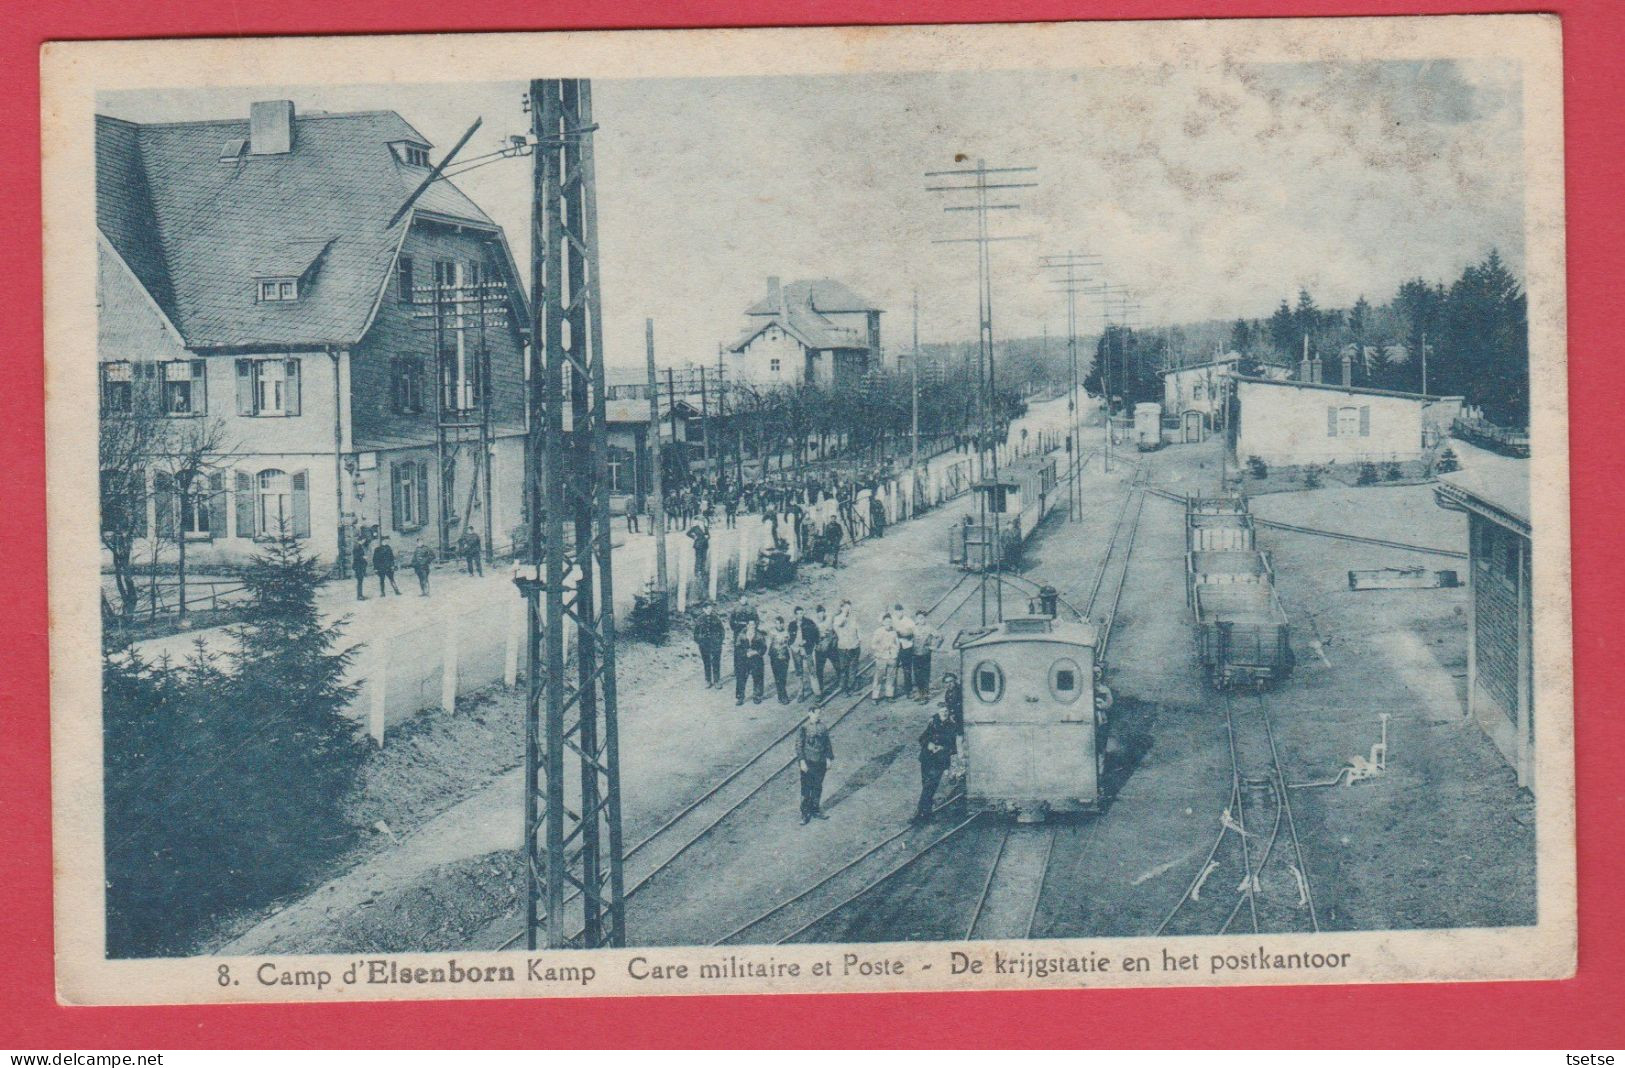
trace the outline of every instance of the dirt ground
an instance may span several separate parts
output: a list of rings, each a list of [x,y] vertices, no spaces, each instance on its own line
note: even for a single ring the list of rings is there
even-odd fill
[[[1271,553],[1298,660],[1296,675],[1266,697],[1289,781],[1322,782],[1378,741],[1387,712],[1388,773],[1354,787],[1303,787],[1289,792],[1323,930],[1524,924],[1534,921],[1533,801],[1464,711],[1465,590],[1350,592],[1347,569],[1415,565],[1466,570],[1460,560],[1260,528],[1259,545]],[[976,823],[866,894],[859,892],[959,822],[951,809],[926,828],[905,829],[919,787],[914,745],[930,706],[847,697],[828,704],[837,756],[824,791],[830,820],[799,825],[794,772],[780,772],[678,860],[645,879],[697,826],[627,861],[629,942],[688,945],[720,940],[774,907],[791,901],[735,941],[958,939],[999,847],[1002,827]],[[1032,928],[1036,937],[1142,935],[1155,931],[1201,866],[1228,798],[1230,773],[1223,716],[1197,670],[1183,588],[1183,515],[1178,503],[1148,496],[1112,642],[1108,679],[1117,694],[1107,772],[1108,807],[1099,815],[1061,821]],[[239,926],[222,950],[263,953],[496,948],[517,933],[523,890],[519,860],[518,694],[494,693],[471,713],[423,716],[372,766],[352,808],[358,822],[384,824],[349,870],[290,908]],[[626,842],[636,844],[745,760],[794,727],[808,706],[767,701],[735,707],[732,689],[704,691],[693,645],[680,627],[665,647],[624,646],[620,673]],[[970,504],[960,501],[853,550],[839,575],[807,568],[794,589],[761,599],[763,613],[851,597],[868,631],[884,606],[923,606],[949,593],[936,620],[947,638],[979,618],[979,599],[943,561],[945,531]],[[1137,461],[1158,485],[1181,493],[1212,489],[1220,466],[1215,443],[1121,458],[1108,475],[1095,459],[1084,477],[1084,519],[1066,524],[1064,503],[1030,548],[1025,575],[1080,603],[1087,597]],[[1377,486],[1272,494],[1253,503],[1262,518],[1458,550],[1466,543],[1461,517],[1433,506],[1429,486]],[[783,742],[735,785],[739,797],[789,757]]]
[[[208,941],[214,953],[327,952],[499,945],[516,929],[522,870],[518,854],[522,789],[521,693],[496,689],[470,713],[427,712],[402,729],[368,767],[350,808],[363,825],[385,824],[333,879],[303,898],[244,918]],[[796,725],[809,703],[780,704],[772,697],[735,706],[731,677],[719,690],[704,690],[699,658],[685,626],[677,626],[664,646],[626,642],[618,666],[625,839],[635,844],[744,760]],[[922,608],[954,586],[962,575],[944,566],[947,531],[972,505],[960,499],[845,552],[839,572],[804,566],[794,587],[752,595],[763,617],[822,604],[832,611],[843,597],[852,601],[867,640],[882,611],[897,603]],[[855,790],[876,766],[856,759],[833,768],[825,794],[837,805],[841,789]],[[791,775],[760,797],[760,802],[785,814],[796,831],[796,783]],[[909,700],[895,704],[902,734],[912,741],[930,710]],[[917,773],[910,752],[900,761],[911,784],[882,820],[888,827],[912,805]],[[837,751],[868,753],[867,741],[844,741],[858,729],[857,719],[833,733]],[[1024,422],[1034,428],[1055,423],[1058,405],[1037,404]],[[828,848],[839,854],[850,842],[830,831]],[[834,822],[815,824],[808,833],[831,829]],[[657,926],[678,930],[674,916]]]

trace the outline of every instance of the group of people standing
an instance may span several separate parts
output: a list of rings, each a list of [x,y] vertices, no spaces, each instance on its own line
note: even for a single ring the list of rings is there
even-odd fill
[[[865,644],[852,602],[843,599],[832,614],[822,604],[792,607],[788,617],[776,611],[768,621],[749,595],[745,595],[724,620],[714,602],[702,606],[692,631],[701,656],[706,689],[723,687],[722,652],[731,639],[735,703],[742,707],[748,696],[754,704],[766,699],[769,672],[778,703],[815,700],[797,735],[796,758],[801,778],[801,823],[824,818],[821,801],[823,780],[835,752],[819,710],[825,693],[854,693],[860,689],[859,663]],[[942,646],[942,637],[920,611],[911,612],[899,603],[883,613],[868,642],[874,661],[869,696],[876,704],[913,696],[920,704],[930,701],[934,651]],[[915,818],[929,819],[936,790],[957,749],[962,699],[957,677],[947,673],[943,707],[934,714],[920,740],[922,790]]]
[[[362,529],[354,538],[350,554],[350,564],[356,586],[356,600],[366,600],[365,582],[369,567],[377,579],[379,598],[385,597],[392,591],[397,597],[402,595],[396,580],[398,564],[395,551],[388,538],[376,525]],[[481,539],[471,526],[466,528],[455,544],[455,552],[464,564],[467,574],[483,576],[482,547]],[[421,597],[430,597],[430,577],[436,556],[424,541],[419,541],[407,561],[419,584]]]

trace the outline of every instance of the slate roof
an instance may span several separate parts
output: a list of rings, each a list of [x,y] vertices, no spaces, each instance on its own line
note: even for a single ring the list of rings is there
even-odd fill
[[[427,145],[427,140],[393,111],[295,115],[293,152],[220,159],[228,143],[249,137],[249,121],[244,119],[139,125],[97,115],[98,225],[193,349],[357,344],[366,331],[407,228],[418,218],[437,218],[496,231],[501,228],[447,180],[436,181],[394,227],[385,225],[428,172],[397,161],[388,142],[407,141]],[[297,301],[258,303],[256,278],[307,274]]]
[[[785,310],[781,315],[770,295],[750,306],[745,313],[756,320],[729,347],[729,351],[739,351],[763,331],[776,324],[808,348],[817,350],[834,349],[868,349],[868,335],[833,323],[823,313],[879,311],[876,307],[841,283],[829,278],[791,283],[782,287]]]
[[[805,307],[817,312],[861,312],[881,310],[878,306],[857,294],[844,284],[832,279],[817,279],[790,283],[782,287],[785,303],[792,307]],[[746,311],[747,315],[772,315],[777,311],[769,295],[750,306]]]

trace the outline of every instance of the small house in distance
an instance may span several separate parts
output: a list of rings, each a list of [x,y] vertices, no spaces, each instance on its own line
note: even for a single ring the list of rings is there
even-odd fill
[[[767,280],[767,295],[745,310],[750,325],[725,351],[728,380],[760,388],[806,384],[827,387],[843,387],[858,384],[870,370],[880,369],[880,309],[841,283],[828,278],[782,284],[776,276]]]
[[[1163,384],[1162,412],[1179,418],[1183,440],[1196,441],[1222,421],[1229,397],[1229,377],[1234,374],[1242,358],[1238,353],[1232,352],[1220,357],[1200,363],[1168,368],[1162,372]]]
[[[1398,392],[1320,381],[1319,361],[1303,361],[1298,378],[1286,380],[1236,375],[1232,377],[1235,412],[1230,438],[1238,461],[1256,457],[1271,467],[1337,464],[1424,462],[1443,439],[1461,407],[1462,398]]]
[[[1481,457],[1468,469],[1439,476],[1434,498],[1441,507],[1466,514],[1468,528],[1470,609],[1467,619],[1467,709],[1516,771],[1518,784],[1534,790],[1534,680],[1532,642],[1532,574],[1529,471],[1528,461]]]

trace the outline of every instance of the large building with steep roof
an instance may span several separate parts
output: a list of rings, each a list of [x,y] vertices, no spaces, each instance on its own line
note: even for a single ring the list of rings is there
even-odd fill
[[[805,384],[826,387],[846,387],[859,382],[871,370],[880,370],[880,309],[840,282],[825,278],[781,285],[779,277],[768,278],[766,296],[746,309],[748,327],[724,350],[728,380],[761,389]]]
[[[195,567],[240,565],[273,530],[286,526],[328,564],[342,560],[357,534],[387,533],[403,557],[419,542],[444,550],[468,527],[501,548],[521,521],[527,311],[519,276],[501,227],[448,180],[436,180],[400,211],[430,173],[430,143],[395,111],[298,114],[291,101],[266,101],[233,119],[143,124],[96,116],[100,399],[104,419],[126,417],[144,403],[164,418],[218,420],[226,447],[192,497],[177,493],[161,470],[147,473],[142,535],[185,540]]]

